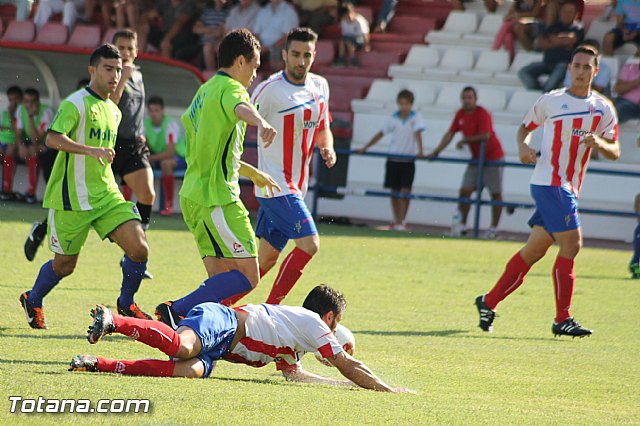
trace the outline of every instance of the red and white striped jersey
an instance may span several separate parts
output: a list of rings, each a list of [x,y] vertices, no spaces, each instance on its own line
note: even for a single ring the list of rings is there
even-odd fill
[[[282,196],[288,194],[298,194],[304,197],[308,188],[309,166],[318,132],[330,126],[329,102],[329,87],[326,79],[313,73],[308,73],[304,84],[294,84],[287,79],[283,71],[272,76],[257,86],[252,97],[252,102],[268,123],[276,129],[278,133],[273,143],[267,149],[260,140],[258,146],[258,168],[272,176],[282,190],[275,196]],[[257,186],[255,192],[257,197],[267,198]]]
[[[295,366],[306,352],[318,352],[325,358],[335,355],[343,351],[336,337],[318,314],[302,307],[263,304],[257,305],[248,304],[233,309],[245,311],[249,314],[246,321],[246,335],[240,340],[231,353],[226,354],[223,358],[228,361],[245,364],[256,367],[261,367],[276,360],[278,369],[282,370],[290,366]]]
[[[616,110],[609,100],[593,91],[585,98],[579,98],[570,94],[566,87],[542,95],[526,115],[522,124],[531,131],[543,124],[543,133],[540,156],[537,161],[530,183],[536,185],[565,187],[578,195],[592,150],[581,143],[585,136],[593,134],[612,140],[618,140],[618,123]]]

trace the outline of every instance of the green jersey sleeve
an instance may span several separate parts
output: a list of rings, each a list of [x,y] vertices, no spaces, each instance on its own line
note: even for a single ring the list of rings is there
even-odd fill
[[[223,92],[222,96],[221,103],[225,113],[229,117],[235,117],[235,110],[236,106],[242,103],[250,104],[250,98],[248,93],[244,87],[240,83],[229,85],[229,87]]]
[[[66,100],[61,103],[58,109],[57,113],[50,125],[49,129],[59,133],[71,136],[76,130],[80,120],[79,112],[75,104]]]

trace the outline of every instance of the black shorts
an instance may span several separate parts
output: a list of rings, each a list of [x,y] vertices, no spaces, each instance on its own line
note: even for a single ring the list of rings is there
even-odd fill
[[[39,154],[39,165],[42,171],[43,171],[43,175],[45,182],[48,182],[49,178],[51,174],[54,163],[58,153],[58,150],[47,148],[45,151]]]
[[[404,162],[388,160],[386,164],[386,169],[384,185],[385,188],[389,188],[395,190],[404,189],[404,187],[411,190],[415,174],[415,162]]]
[[[138,140],[124,139],[118,138],[116,141],[115,154],[115,158],[111,166],[113,171],[114,175],[119,175],[122,179],[126,175],[141,169],[147,168],[151,169],[149,158],[150,152],[148,146],[143,142]]]

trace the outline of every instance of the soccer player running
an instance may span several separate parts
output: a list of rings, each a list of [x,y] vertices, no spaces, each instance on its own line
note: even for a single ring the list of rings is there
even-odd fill
[[[255,235],[249,219],[248,212],[240,199],[239,174],[247,177],[269,194],[281,189],[270,176],[241,161],[246,124],[257,126],[260,139],[267,146],[272,143],[277,132],[258,112],[251,104],[247,88],[255,77],[260,64],[260,43],[246,28],[229,32],[219,45],[218,58],[220,68],[216,75],[201,86],[182,118],[186,134],[186,158],[187,166],[180,194],[180,202],[185,222],[194,236],[201,257],[209,277],[198,289],[181,299],[171,302],[162,303],[156,307],[156,315],[161,318],[171,309],[183,316],[195,305],[209,301],[219,301],[250,290],[256,286],[260,280]]]
[[[150,359],[138,360],[116,360],[80,354],[71,360],[69,371],[109,372],[128,375],[199,378],[209,377],[219,359],[260,368],[274,361],[287,380],[301,382],[326,384],[337,386],[358,386],[379,391],[402,393],[412,392],[405,388],[395,388],[388,385],[375,375],[366,365],[345,353],[333,332],[342,318],[347,305],[343,295],[325,284],[314,288],[307,296],[302,307],[259,305],[245,305],[232,309],[217,303],[202,303],[193,308],[175,330],[162,322],[119,317],[102,305],[98,305],[92,312],[94,320],[89,329],[87,338],[91,344],[95,344],[106,334],[116,333],[131,337],[147,345],[158,349],[173,359],[167,360]],[[346,377],[348,381],[326,378],[303,370],[300,360],[305,353],[317,351]]]
[[[533,228],[526,244],[507,264],[504,272],[493,288],[485,295],[478,296],[475,302],[480,316],[479,326],[483,331],[491,332],[497,305],[520,286],[531,266],[542,258],[555,240],[559,244],[559,250],[552,272],[556,310],[556,315],[551,331],[556,335],[583,336],[592,334],[592,330],[585,328],[572,318],[570,310],[575,281],[574,260],[582,245],[582,235],[578,212],[577,198],[592,150],[596,150],[605,157],[612,160],[619,158],[618,127],[616,112],[610,101],[592,90],[592,81],[598,70],[598,52],[590,46],[582,46],[575,49],[568,67],[571,75],[571,87],[552,91],[541,96],[526,116],[517,133],[520,160],[526,164],[536,164],[531,180],[531,193],[537,207],[528,223]],[[539,159],[535,150],[529,146],[532,132],[542,124],[544,131]]]
[[[117,304],[121,305],[126,301],[137,318],[150,318],[136,306],[133,298],[139,287],[146,267],[148,247],[137,210],[133,204],[125,201],[117,186],[110,164],[115,157],[114,146],[121,113],[117,106],[109,97],[114,91],[121,76],[122,64],[120,54],[114,45],[105,44],[96,49],[91,56],[88,69],[91,79],[89,86],[72,94],[62,102],[46,136],[46,146],[59,151],[45,193],[43,207],[49,208],[48,229],[50,250],[54,252],[54,258],[42,266],[32,289],[23,293],[20,300],[30,326],[37,329],[47,328],[42,306],[44,297],[64,278],[74,271],[81,250],[91,228],[95,229],[101,239],[109,238],[123,249],[130,261],[122,266],[123,277],[120,295]]]
[[[255,192],[260,203],[256,231],[259,241],[259,252],[260,277],[264,276],[276,263],[280,254],[291,238],[295,243],[295,247],[283,261],[266,303],[279,304],[287,295],[301,276],[305,267],[319,249],[320,241],[314,221],[304,201],[308,186],[310,161],[316,144],[327,167],[332,168],[336,162],[336,155],[333,146],[333,137],[330,127],[329,98],[329,87],[326,79],[309,71],[315,59],[318,35],[309,28],[295,28],[289,32],[282,55],[286,68],[263,82],[255,89],[252,101],[264,118],[278,129],[278,134],[272,146],[258,145],[258,168],[274,177],[281,189],[274,198],[257,187]],[[222,302],[228,305],[235,303],[241,296]]]

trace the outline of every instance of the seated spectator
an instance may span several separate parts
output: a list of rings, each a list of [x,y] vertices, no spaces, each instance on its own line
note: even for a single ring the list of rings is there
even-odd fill
[[[244,28],[250,29],[254,28],[255,22],[260,9],[260,7],[255,0],[239,0],[238,4],[237,4],[231,8],[225,23],[225,32],[227,32],[235,29]]]
[[[53,14],[62,13],[62,23],[68,28],[70,33],[72,32],[75,27],[78,18],[85,11],[85,16],[81,19],[88,22],[90,21],[90,15],[85,8],[85,0],[41,0],[34,16],[34,22],[38,32],[47,23],[49,22]]]
[[[144,7],[141,0],[114,0],[116,27],[120,29],[127,28],[136,29],[138,25],[138,19],[143,11]]]
[[[148,44],[159,50],[163,57],[186,61],[190,61],[199,51],[199,37],[191,31],[198,17],[198,10],[194,0],[164,0],[155,3],[153,7],[140,17],[140,28],[138,32],[139,47],[141,52],[145,52]]]
[[[516,0],[512,4],[508,12],[504,17],[502,26],[499,29],[492,48],[497,51],[503,44],[509,53],[511,62],[515,55],[514,39],[517,38],[524,49],[528,51],[532,50],[535,33],[534,29],[538,27],[535,20],[539,15],[542,8],[542,0]]]
[[[338,46],[338,57],[336,61],[337,66],[350,65],[356,67],[360,66],[355,52],[362,51],[368,52],[370,49],[370,41],[369,26],[367,20],[360,14],[356,12],[352,3],[347,2],[340,12],[341,16],[341,39]]]
[[[299,25],[299,19],[296,11],[290,4],[283,0],[273,0],[261,8],[252,31],[260,41],[262,50],[261,56],[267,56],[272,70],[277,70],[281,68],[283,64],[281,52],[287,37],[289,31]]]
[[[15,173],[16,165],[17,148],[16,143],[16,113],[23,100],[23,93],[19,86],[10,86],[6,92],[8,100],[8,106],[7,111],[3,111],[0,120],[0,158],[3,169],[3,177],[2,188],[0,194],[0,201],[10,201],[15,199],[15,195],[13,191],[13,178]]]
[[[23,21],[28,19],[31,13],[32,7],[34,0],[0,0],[0,4],[11,4],[16,6],[16,13],[15,17],[16,21]]]
[[[309,27],[319,35],[323,26],[330,25],[336,21],[336,17],[338,4],[338,0],[292,0],[292,2],[296,7],[300,20],[300,26]]]
[[[617,48],[628,42],[634,42],[637,46],[640,42],[640,2],[633,0],[617,0],[616,13],[617,26],[605,35],[603,41],[603,53],[607,56],[612,56]]]
[[[23,103],[18,108],[16,112],[16,139],[18,150],[18,155],[24,160],[27,165],[28,171],[28,190],[24,195],[24,199],[28,204],[32,204],[36,203],[36,190],[39,170],[38,168],[39,156],[44,153],[49,149],[44,145],[46,133],[54,115],[54,111],[48,106],[40,102],[40,93],[35,89],[29,88],[24,91]]]
[[[640,52],[639,50],[634,57],[628,59],[620,71],[613,90],[619,95],[614,99],[614,103],[618,112],[618,121],[621,123],[633,119],[640,119]]]
[[[528,90],[541,90],[545,92],[558,88],[562,84],[573,50],[584,39],[584,30],[581,24],[576,21],[577,13],[577,5],[572,2],[567,2],[561,5],[559,22],[547,28],[541,36],[536,40],[539,47],[543,52],[543,62],[534,62],[520,69],[517,75]],[[542,86],[539,81],[540,76],[549,76]]]
[[[193,28],[193,32],[199,35],[202,46],[203,57],[203,61],[206,69],[212,70],[217,68],[216,58],[218,45],[224,35],[225,27],[225,23],[228,13],[226,0],[209,0],[203,12]]]
[[[390,155],[387,159],[384,186],[392,191],[391,203],[393,216],[393,221],[390,229],[402,231],[408,231],[405,221],[410,202],[409,198],[396,196],[396,194],[410,195],[415,173],[415,159],[407,156],[422,158],[423,154],[422,133],[425,129],[422,117],[416,112],[412,110],[414,95],[410,90],[401,90],[397,96],[398,110],[388,119],[384,127],[363,147],[356,151],[363,154],[368,148],[376,143],[386,134],[391,134],[391,139],[388,151]],[[392,154],[401,155],[400,157],[393,157]]]
[[[601,57],[599,55],[598,60],[599,70],[592,82],[592,88],[609,98],[611,96],[611,92],[612,70],[606,63],[601,61]],[[585,41],[579,46],[586,46],[591,48],[597,52],[599,52],[600,46],[596,40],[590,39]],[[571,86],[571,78],[569,69],[567,69],[563,84],[566,88]],[[597,153],[597,149],[591,152]]]
[[[145,134],[151,153],[149,160],[156,169],[158,164],[162,172],[161,182],[164,193],[164,203],[159,214],[167,216],[173,214],[174,182],[174,173],[175,169],[186,170],[185,154],[186,147],[184,139],[180,137],[180,128],[177,121],[164,114],[164,102],[161,97],[153,96],[148,101],[148,112],[149,116],[144,119]]]
[[[577,9],[577,20],[581,21],[584,9],[584,0],[545,0],[544,15],[544,25],[548,27],[558,22],[559,18],[559,12],[561,5],[568,1],[576,3]]]

